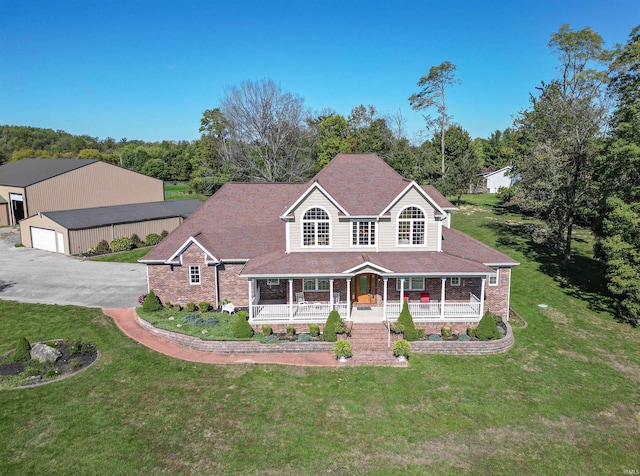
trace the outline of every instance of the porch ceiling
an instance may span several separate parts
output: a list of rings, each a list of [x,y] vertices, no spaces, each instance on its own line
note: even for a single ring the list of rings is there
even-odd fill
[[[270,253],[253,258],[248,262],[241,274],[242,276],[253,277],[319,275],[330,275],[353,274],[364,267],[377,268],[388,270],[390,274],[425,275],[437,275],[441,274],[454,275],[487,275],[495,272],[481,263],[440,252],[310,252],[285,253],[281,251]]]

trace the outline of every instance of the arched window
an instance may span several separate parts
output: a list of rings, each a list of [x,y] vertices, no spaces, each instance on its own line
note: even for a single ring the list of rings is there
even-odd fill
[[[398,219],[398,245],[425,245],[425,216],[423,211],[413,205],[402,210]]]
[[[322,208],[314,207],[305,212],[302,219],[303,241],[303,246],[330,246],[330,219],[328,213],[324,210]]]

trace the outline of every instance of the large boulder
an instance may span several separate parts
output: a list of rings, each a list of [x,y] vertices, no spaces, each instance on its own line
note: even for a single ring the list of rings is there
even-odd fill
[[[43,362],[55,362],[63,354],[56,349],[45,344],[40,343],[32,344],[31,351],[31,358],[38,361]]]

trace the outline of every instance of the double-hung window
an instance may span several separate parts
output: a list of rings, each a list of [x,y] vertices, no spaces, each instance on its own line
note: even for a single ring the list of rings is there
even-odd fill
[[[375,227],[376,223],[373,221],[352,221],[352,246],[375,246]]]
[[[417,207],[411,206],[402,210],[398,218],[398,245],[425,245],[425,213]]]
[[[190,266],[189,267],[189,280],[190,284],[194,285],[198,285],[201,284],[200,266],[196,265],[192,265]]]
[[[330,287],[329,280],[325,279],[303,279],[303,291],[329,291]]]
[[[409,277],[404,279],[404,291],[420,291],[424,290],[424,278],[413,277]],[[401,280],[399,277],[396,281],[396,290],[400,291],[401,284]]]
[[[303,234],[302,244],[309,247],[316,246],[330,246],[330,218],[327,212],[321,208],[317,207],[313,207],[305,212],[302,219],[302,236]]]
[[[499,282],[499,272],[498,268],[491,268],[495,270],[494,274],[489,275],[489,279],[488,282],[489,286],[498,286]]]

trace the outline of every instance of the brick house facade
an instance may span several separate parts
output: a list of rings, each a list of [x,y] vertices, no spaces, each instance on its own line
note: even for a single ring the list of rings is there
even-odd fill
[[[489,310],[508,320],[511,268],[518,263],[502,253],[450,227],[453,205],[433,187],[419,185],[403,178],[375,154],[340,154],[309,182],[296,184],[227,183],[188,219],[140,261],[148,265],[148,285],[162,300],[174,303],[229,300],[237,307],[248,309],[251,323],[279,323],[324,322],[330,309],[337,309],[343,317],[350,319],[352,307],[382,309],[385,320],[396,318],[405,295],[416,321],[424,324],[450,322],[457,325],[478,322],[483,312]],[[367,180],[362,180],[362,170],[368,170]]]

